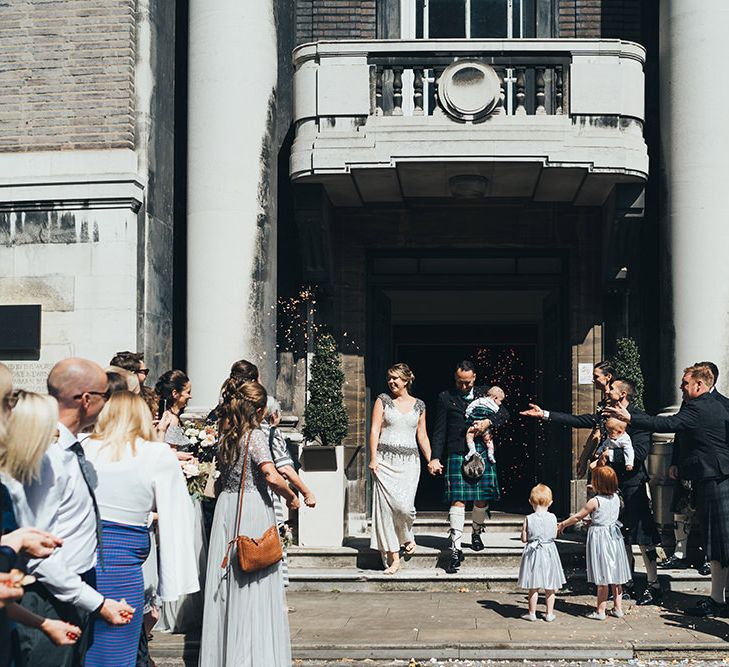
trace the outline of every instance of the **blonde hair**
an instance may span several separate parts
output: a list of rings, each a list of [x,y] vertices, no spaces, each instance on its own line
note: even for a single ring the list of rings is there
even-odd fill
[[[388,377],[391,375],[398,377],[404,381],[408,390],[410,390],[415,379],[415,375],[406,363],[397,363],[388,369],[387,373]]]
[[[688,374],[694,381],[702,381],[709,389],[713,387],[715,382],[715,378],[708,366],[700,365],[694,365],[696,366],[691,366],[684,369],[684,374]]]
[[[9,368],[4,364],[0,362],[0,400],[4,399],[9,394],[12,392],[13,383],[12,374]]]
[[[488,396],[499,398],[502,400],[506,397],[504,390],[500,387],[496,385],[492,385],[489,389],[486,394]]]
[[[136,455],[136,443],[137,439],[152,441],[156,440],[155,434],[152,423],[152,416],[146,403],[140,396],[129,391],[119,391],[112,394],[99,414],[91,439],[103,442],[102,448],[108,447],[112,448],[111,461],[120,461],[128,444],[131,448],[133,455]]]
[[[8,407],[5,402],[6,397],[11,394],[13,384],[11,371],[6,365],[0,362],[0,444],[4,440],[7,418],[9,415]]]
[[[611,417],[605,420],[605,428],[619,428],[623,432],[625,432],[627,428],[627,424],[621,420],[616,418]]]
[[[547,486],[540,483],[533,487],[530,493],[529,499],[529,503],[534,506],[545,507],[549,507],[553,500],[553,495],[551,489]]]
[[[138,379],[135,373],[121,367],[113,365],[104,370],[107,374],[112,373],[119,375],[126,383],[127,390],[135,394],[141,394],[141,387]]]
[[[0,452],[0,469],[21,483],[26,484],[38,478],[43,457],[57,430],[58,412],[58,405],[55,399],[49,395],[19,390],[16,394],[17,400],[7,420],[5,437]]]

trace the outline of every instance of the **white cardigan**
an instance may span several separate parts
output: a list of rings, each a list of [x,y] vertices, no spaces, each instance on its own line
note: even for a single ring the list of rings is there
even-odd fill
[[[87,460],[97,476],[95,494],[101,518],[111,522],[146,527],[150,511],[158,513],[159,574],[158,594],[163,601],[173,601],[185,594],[193,593],[199,590],[197,559],[193,542],[194,520],[193,507],[179,462],[172,449],[165,443],[137,440],[135,456],[129,445],[120,460],[111,462],[111,450],[100,441],[89,438],[82,442]]]

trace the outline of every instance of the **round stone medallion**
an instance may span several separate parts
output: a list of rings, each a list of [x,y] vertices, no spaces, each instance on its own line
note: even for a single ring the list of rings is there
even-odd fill
[[[438,82],[438,95],[440,104],[444,111],[458,120],[472,121],[480,119],[492,112],[499,100],[500,92],[500,85],[498,75],[488,64],[475,60],[459,60],[448,66],[443,72]]]

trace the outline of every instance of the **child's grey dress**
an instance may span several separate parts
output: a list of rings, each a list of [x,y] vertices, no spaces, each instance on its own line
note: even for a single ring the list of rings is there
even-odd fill
[[[530,513],[526,518],[527,524],[527,542],[525,546],[521,561],[518,584],[521,588],[530,589],[536,589],[559,590],[566,581],[555,541],[557,534],[557,520],[555,515],[548,511]]]
[[[587,580],[597,585],[618,584],[624,584],[632,578],[624,541],[618,520],[620,508],[620,498],[616,493],[610,496],[602,495],[594,496],[598,503],[598,508],[591,513],[591,524],[588,531],[586,548],[587,560]]]

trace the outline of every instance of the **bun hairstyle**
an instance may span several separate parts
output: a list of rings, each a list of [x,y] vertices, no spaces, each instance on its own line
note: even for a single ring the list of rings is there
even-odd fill
[[[190,381],[188,376],[182,370],[171,370],[164,373],[158,380],[155,386],[155,392],[159,398],[158,417],[161,418],[165,411],[173,405],[174,402],[173,391],[182,392],[186,384]]]
[[[225,466],[230,467],[236,463],[240,455],[240,446],[243,435],[257,428],[262,420],[267,403],[267,393],[264,387],[257,382],[242,379],[238,377],[231,377],[223,383],[221,402],[218,407],[217,412],[219,419],[219,435],[218,457]]]
[[[593,368],[601,371],[603,375],[608,376],[612,379],[616,377],[617,374],[612,362],[609,360],[604,360],[595,364]]]
[[[244,381],[254,381],[258,382],[259,378],[259,371],[256,365],[246,360],[239,360],[234,362],[230,370],[230,378],[234,377]]]
[[[404,381],[408,390],[410,390],[415,379],[415,375],[406,363],[397,363],[388,369],[387,373],[388,377],[391,375],[398,377]]]

